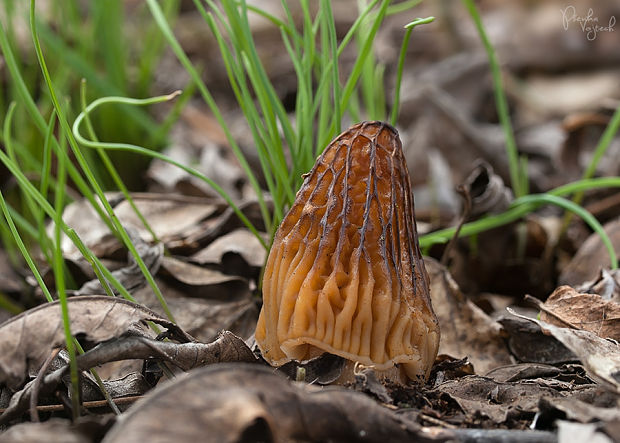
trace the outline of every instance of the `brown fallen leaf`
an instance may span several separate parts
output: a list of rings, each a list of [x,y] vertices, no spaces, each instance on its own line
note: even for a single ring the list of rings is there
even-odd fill
[[[173,257],[164,257],[162,263],[162,276],[166,275],[170,277],[174,280],[176,285],[181,287],[185,296],[194,297],[227,300],[232,300],[237,297],[243,297],[248,291],[248,285],[246,280],[238,276],[228,275],[221,272],[192,264]]]
[[[22,384],[29,370],[37,370],[53,348],[64,346],[65,340],[60,303],[54,302],[36,307],[8,320],[0,325],[0,383],[5,383],[13,389]],[[173,324],[149,309],[122,299],[105,296],[72,297],[68,301],[72,333],[75,335],[84,334],[86,339],[95,342],[105,341],[123,334],[132,326],[151,321],[170,328],[176,328]]]
[[[246,267],[250,267],[260,269],[264,264],[267,252],[257,239],[248,229],[241,228],[235,230],[216,239],[206,247],[191,256],[191,260],[202,265],[205,264],[217,264],[222,266],[228,272],[236,270],[241,267],[238,262],[242,261]],[[245,275],[239,272],[234,272],[239,275]]]
[[[136,336],[122,338],[118,340],[106,342],[78,357],[78,365],[80,369],[88,369],[104,363],[126,359],[145,359],[157,358],[167,361],[184,370],[211,364],[226,362],[253,362],[257,360],[251,350],[240,338],[228,331],[224,331],[211,343],[192,342],[188,343],[175,343],[167,341],[162,341]]]
[[[241,339],[228,331],[224,331],[213,343],[175,343],[136,336],[130,336],[108,341],[77,357],[78,370],[83,371],[107,362],[134,359],[148,360],[155,359],[169,363],[184,370],[211,364],[225,362],[254,362],[258,359]],[[0,425],[5,424],[23,414],[28,407],[34,390],[40,394],[50,395],[55,391],[69,370],[68,359],[64,364],[42,378],[38,390],[33,387],[33,382],[28,383],[11,397],[9,405],[0,416]],[[134,377],[119,383],[104,382],[110,395],[116,394],[121,395],[142,395],[149,388],[140,375],[138,379]],[[96,386],[93,378],[82,389],[83,399],[101,398],[100,390]]]
[[[511,418],[518,419],[526,415],[532,415],[538,411],[538,403],[541,396],[553,397],[563,397],[575,394],[581,390],[595,389],[593,385],[579,386],[568,392],[561,389],[555,389],[533,380],[513,382],[499,382],[489,378],[475,375],[471,375],[458,379],[448,381],[438,386],[433,390],[438,394],[447,395],[459,404],[464,412],[473,417],[478,414],[488,417],[496,424],[500,424]]]
[[[532,362],[548,364],[555,364],[568,362],[577,360],[576,356],[560,342],[553,337],[543,333],[540,326],[525,319],[509,315],[503,315],[498,318],[498,322],[502,325],[508,336],[508,345],[511,352],[519,361],[526,362]]]
[[[501,335],[501,326],[465,297],[446,269],[433,259],[425,258],[426,267],[431,281],[431,297],[434,310],[439,320],[441,335],[439,350],[439,354],[447,354],[458,358],[466,356],[473,365],[475,370],[479,373],[485,373],[496,367],[514,363]]]
[[[223,200],[169,194],[147,193],[132,193],[132,199],[157,236],[168,248],[195,248],[199,245],[184,240],[195,234],[197,229],[202,232],[219,223],[219,218],[225,211],[226,205]],[[76,231],[83,243],[93,251],[100,258],[114,254],[122,248],[121,244],[110,232],[107,226],[100,218],[85,198],[67,205],[63,214],[63,220]],[[107,197],[114,209],[116,216],[124,226],[134,226],[140,237],[151,242],[152,237],[135,213],[133,209],[120,193],[107,193]],[[62,246],[65,257],[75,260],[81,259],[82,255],[77,248],[67,237],[63,237]],[[47,232],[52,232],[54,224],[50,224]]]
[[[235,229],[245,226],[233,209],[228,207],[223,213],[214,220],[208,224],[197,226],[187,238],[187,243],[206,244]],[[238,208],[258,230],[262,232],[266,231],[259,203],[257,199],[253,198],[238,203]],[[273,201],[268,195],[264,199],[269,211],[273,211]]]
[[[228,330],[243,338],[247,338],[253,334],[258,316],[258,305],[249,290],[247,283],[242,284],[222,285],[218,284],[212,287],[206,286],[192,286],[181,283],[172,278],[163,278],[162,271],[156,277],[156,281],[161,291],[165,294],[168,305],[179,327],[198,340],[204,342],[208,342],[214,339],[221,330]],[[164,314],[160,304],[150,288],[146,286],[132,294],[137,301],[163,316]]]
[[[540,319],[548,323],[561,327],[569,326],[575,328],[593,332],[603,338],[611,338],[615,340],[620,340],[620,304],[612,301],[607,301],[597,294],[578,293],[575,289],[568,286],[561,286],[555,290],[543,304],[538,306],[541,310]]]
[[[555,366],[537,363],[520,363],[496,368],[488,372],[485,376],[491,378],[499,382],[511,382],[526,379],[540,377],[551,377],[559,375],[561,372],[560,368]]]
[[[155,275],[160,268],[164,252],[164,245],[159,243],[152,245],[143,240],[138,233],[137,229],[133,227],[126,227],[127,233],[136,250],[151,274]],[[141,287],[145,286],[147,282],[145,277],[135,259],[130,252],[128,255],[128,265],[116,270],[112,271],[112,275],[117,279],[128,292],[132,293]],[[83,284],[79,290],[75,291],[69,291],[70,295],[95,295],[105,293],[100,280],[96,278]],[[110,285],[115,294],[119,293]]]
[[[296,385],[269,369],[258,365],[222,364],[191,372],[187,375],[157,389],[135,404],[123,419],[116,424],[106,436],[103,442],[149,441],[154,443],[168,441],[180,443],[200,441],[211,442],[268,441],[438,441],[414,422],[406,421],[362,394],[339,388],[319,388],[309,385]]]
[[[559,327],[553,325],[545,322],[519,315],[508,307],[509,312],[518,317],[528,320],[537,324],[547,333],[553,336],[576,355],[585,367],[589,377],[601,384],[605,388],[620,395],[620,345],[616,342],[604,339],[592,332]]]
[[[510,204],[514,198],[511,190],[505,184],[502,178],[495,172],[490,164],[483,160],[477,160],[474,165],[471,172],[465,180],[464,185],[472,199],[472,204],[470,216],[473,217],[488,213],[493,214],[499,213],[505,210]]]
[[[131,195],[136,206],[147,220],[149,224],[160,240],[167,245],[181,240],[187,236],[189,232],[193,232],[195,226],[209,220],[213,220],[224,211],[226,204],[218,198],[203,198],[171,194],[147,193],[135,193]],[[121,223],[139,227],[139,232],[142,237],[150,240],[151,236],[135,213],[134,209],[130,206],[127,200],[123,199],[115,208],[115,212]]]
[[[605,405],[594,405],[575,398],[547,398],[542,398],[539,405],[541,410],[547,413],[553,411],[562,413],[566,419],[584,423],[599,421],[603,422],[620,421],[620,408],[617,407],[618,397],[610,398]],[[605,393],[598,392],[599,398]]]
[[[8,443],[36,443],[44,441],[48,443],[94,443],[100,440],[112,423],[109,417],[100,417],[90,416],[80,418],[77,423],[72,423],[70,420],[58,418],[52,418],[42,423],[21,423],[11,427],[0,435],[0,441]]]

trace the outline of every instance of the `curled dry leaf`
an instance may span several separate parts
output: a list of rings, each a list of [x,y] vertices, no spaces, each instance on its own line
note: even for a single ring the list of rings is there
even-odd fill
[[[173,257],[164,257],[162,263],[162,270],[175,280],[175,284],[180,287],[185,296],[225,300],[233,300],[242,297],[249,291],[247,281],[241,277],[225,274],[219,271],[213,270],[192,264]]]
[[[475,164],[473,169],[467,178],[464,183],[472,201],[471,216],[481,215],[487,213],[498,213],[504,211],[510,204],[513,199],[512,191],[505,185],[502,178],[494,172],[492,166],[484,160],[478,160]]]
[[[247,229],[237,229],[216,239],[205,248],[191,256],[192,261],[202,264],[216,264],[220,265],[227,271],[233,271],[239,269],[238,259],[242,260],[246,266],[259,269],[263,266],[266,257],[266,253],[265,249],[254,235]]]
[[[501,326],[463,295],[447,270],[434,259],[426,258],[426,266],[431,280],[431,293],[434,309],[437,315],[442,333],[439,348],[439,353],[453,356],[458,358],[467,357],[478,373],[484,373],[496,367],[506,365],[513,362],[501,334]]]
[[[536,363],[520,363],[496,368],[488,372],[485,376],[499,382],[511,382],[530,378],[549,377],[553,377],[562,373],[561,369],[555,366]]]
[[[218,232],[222,230],[222,225],[234,218],[226,211],[227,205],[223,200],[169,194],[149,193],[133,193],[132,198],[136,206],[147,220],[159,239],[171,250],[194,251],[201,244],[196,241],[196,237],[203,238],[205,234],[216,228]],[[89,247],[98,257],[108,256],[122,247],[117,239],[113,236],[86,199],[82,199],[67,205],[63,214],[63,220],[76,231],[85,245]],[[151,240],[151,235],[136,215],[133,209],[121,194],[109,193],[108,197],[120,222],[125,226],[135,226],[142,239]],[[68,238],[64,236],[62,244],[65,257],[76,260],[81,259],[81,253]],[[48,231],[53,229],[53,225],[49,225]],[[235,222],[235,227],[240,223]]]
[[[193,368],[210,364],[226,362],[253,362],[257,359],[247,345],[238,337],[228,331],[223,331],[216,340],[210,343],[193,342],[189,343],[177,343],[162,341],[136,336],[128,337],[102,344],[77,358],[80,369],[88,369],[108,362],[129,359],[145,359],[156,358],[168,361],[185,371]]]
[[[36,307],[8,320],[0,325],[0,383],[6,383],[10,388],[15,388],[22,384],[29,370],[37,370],[53,348],[64,346],[65,338],[60,303],[54,302]],[[122,299],[103,296],[71,297],[68,302],[72,333],[75,335],[84,334],[86,339],[96,343],[122,335],[133,325],[149,321],[172,327],[171,323],[149,309]]]
[[[391,411],[380,406],[363,394],[339,388],[323,389],[307,385],[296,385],[269,369],[258,365],[236,364],[222,364],[191,372],[185,377],[158,388],[134,405],[124,418],[115,425],[104,439],[105,443],[133,441],[148,441],[154,443],[168,441],[182,443],[200,441],[211,442],[272,441],[432,441],[431,433],[425,434],[416,423],[404,421]]]
[[[620,304],[612,301],[607,301],[597,294],[578,293],[575,289],[568,286],[561,286],[554,291],[544,303],[538,306],[541,310],[540,319],[548,323],[561,327],[567,326],[592,332],[603,338],[611,338],[617,341],[620,340]]]
[[[277,367],[291,360],[305,361],[326,351],[372,367],[380,371],[396,369],[398,378],[402,370],[410,380],[419,380],[427,377],[437,352],[440,331],[429,297],[428,279],[418,243],[410,181],[397,131],[384,122],[363,122],[348,129],[330,143],[307,176],[291,208],[278,229],[266,264],[263,282],[263,304],[256,330],[256,341],[265,359]]]
[[[583,330],[578,330],[555,326],[545,322],[522,316],[507,308],[512,314],[538,324],[542,328],[544,332],[549,333],[575,354],[583,364],[589,376],[607,389],[620,395],[620,345],[616,342],[606,340],[591,332]]]
[[[209,243],[229,232],[238,228],[244,227],[242,222],[231,207],[227,207],[222,214],[215,218],[207,220],[195,226],[189,234],[184,238],[183,243],[187,245],[200,245]],[[238,208],[259,231],[265,231],[264,222],[258,200],[254,198],[246,200],[238,204]],[[265,201],[269,210],[273,211],[273,200],[266,196]],[[171,248],[177,245],[171,244]]]

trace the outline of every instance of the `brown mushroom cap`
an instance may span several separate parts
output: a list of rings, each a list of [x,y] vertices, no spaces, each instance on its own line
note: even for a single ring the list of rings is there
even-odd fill
[[[410,182],[398,132],[384,122],[363,122],[352,127],[333,140],[316,162],[297,195],[294,203],[276,233],[263,276],[263,304],[256,330],[256,340],[264,358],[276,367],[292,360],[303,361],[328,352],[382,371],[400,363],[410,379],[426,379],[436,355],[439,343],[439,326],[430,302],[428,277],[419,249]]]

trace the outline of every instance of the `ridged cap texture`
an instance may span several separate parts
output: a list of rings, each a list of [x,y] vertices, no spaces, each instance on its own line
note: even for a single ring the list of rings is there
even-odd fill
[[[397,131],[386,123],[373,121],[354,125],[332,141],[306,176],[293,204],[277,231],[266,265],[263,280],[263,304],[256,330],[256,340],[264,358],[276,367],[292,360],[305,361],[326,351],[382,371],[400,363],[406,375],[412,380],[422,380],[427,377],[436,356],[440,337],[438,322],[431,305],[428,278],[419,248],[409,174]]]

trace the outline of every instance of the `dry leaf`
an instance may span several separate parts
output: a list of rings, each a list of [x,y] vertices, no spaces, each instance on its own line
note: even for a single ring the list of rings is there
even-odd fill
[[[473,417],[479,414],[489,417],[496,424],[504,423],[508,418],[516,418],[525,413],[532,415],[538,411],[538,403],[541,396],[556,397],[561,397],[579,392],[579,387],[575,388],[567,394],[561,390],[557,390],[532,380],[517,382],[498,382],[486,377],[472,375],[443,383],[435,388],[436,392],[447,395],[459,404],[465,413]],[[580,389],[593,389],[591,384]]]
[[[205,248],[191,256],[191,260],[200,264],[220,264],[225,270],[237,268],[230,263],[235,261],[235,257],[239,257],[248,266],[260,269],[264,264],[267,252],[255,236],[249,230],[241,228],[235,230],[216,239]]]
[[[82,371],[109,362],[130,359],[150,360],[155,359],[170,363],[184,370],[215,363],[226,362],[255,362],[256,358],[246,344],[238,337],[225,330],[213,343],[201,343],[193,342],[175,343],[167,341],[161,341],[134,335],[102,343],[77,358],[78,369]],[[12,395],[9,405],[0,416],[0,425],[5,424],[24,413],[28,407],[33,393],[33,381]],[[69,366],[66,358],[62,365],[46,375],[40,380],[41,384],[37,391],[39,395],[51,395],[66,376]],[[129,394],[140,395],[150,387],[140,378],[127,379],[119,388],[118,383],[106,385],[109,394],[125,395]],[[82,399],[101,398],[101,392],[96,386],[95,380],[88,375],[87,383],[82,383]]]
[[[15,425],[11,427],[3,433],[0,434],[0,441],[8,443],[38,443],[42,442],[51,443],[94,443],[100,440],[109,427],[111,421],[109,417],[102,418],[90,416],[88,417],[81,417],[77,423],[71,423],[70,419],[52,418],[42,423],[32,423],[28,422]]]
[[[584,283],[576,288],[576,290],[582,293],[596,294],[600,295],[602,299],[617,302],[615,303],[620,303],[620,269],[611,270],[601,269],[596,279]]]
[[[425,258],[426,267],[430,277],[431,285],[431,297],[434,310],[439,320],[441,334],[439,354],[447,354],[458,358],[467,356],[478,373],[485,373],[493,368],[514,363],[500,333],[501,326],[465,297],[460,291],[456,283],[445,268],[433,259]]]
[[[181,288],[186,296],[203,298],[218,299],[231,301],[243,296],[249,291],[247,281],[241,277],[225,274],[221,272],[192,264],[173,257],[164,257],[162,264],[162,271],[165,271],[175,281],[174,283]]]
[[[222,200],[153,193],[133,193],[132,199],[158,237],[169,247],[186,246],[183,239],[194,234],[198,226],[204,231],[211,225],[217,224],[218,216],[224,212],[226,205]],[[63,220],[76,231],[83,243],[99,257],[109,256],[121,249],[121,245],[85,198],[67,205],[63,213]],[[124,197],[117,193],[108,193],[107,196],[114,209],[116,215],[123,226],[134,226],[140,237],[149,241],[153,239]],[[66,235],[62,242],[63,251],[66,257],[76,260],[83,256]],[[48,233],[53,229],[53,224],[49,224]]]
[[[568,349],[561,343],[553,337],[543,334],[540,326],[527,320],[519,317],[502,315],[497,320],[501,324],[508,335],[508,345],[511,352],[519,361],[552,364],[564,363],[577,360],[575,354]]]
[[[138,254],[142,259],[149,272],[154,276],[158,271],[161,264],[164,252],[164,245],[161,243],[151,245],[143,240],[139,235],[137,230],[132,227],[127,227],[126,230],[128,235]],[[112,275],[116,278],[127,291],[131,293],[147,284],[146,278],[140,268],[132,254],[128,252],[128,265],[119,269],[112,271]],[[75,291],[70,291],[70,295],[92,295],[101,294],[105,292],[98,278],[96,278],[83,284],[79,290]],[[117,290],[110,285],[115,294],[119,294]]]
[[[218,284],[211,286],[190,286],[170,278],[163,279],[161,271],[156,280],[158,286],[166,298],[167,303],[178,325],[193,337],[202,342],[208,342],[214,339],[221,330],[228,330],[243,338],[247,338],[254,333],[258,312],[257,304],[251,293],[247,284],[236,284],[234,280],[224,285]],[[137,301],[163,316],[162,308],[150,287],[146,286],[132,294]],[[215,275],[218,279],[222,274],[216,272]]]
[[[593,332],[603,338],[611,338],[615,340],[620,340],[620,304],[612,301],[607,301],[597,294],[578,293],[575,289],[568,286],[561,286],[555,290],[543,304],[539,306],[541,310],[540,320],[561,327],[569,326],[575,328]]]
[[[21,385],[30,369],[38,369],[53,348],[65,346],[65,338],[60,303],[54,302],[36,307],[8,320],[0,325],[0,383],[4,383],[13,388]],[[84,334],[86,339],[95,342],[101,342],[121,335],[127,331],[130,326],[147,321],[152,321],[165,326],[172,326],[168,321],[149,309],[122,299],[104,296],[71,297],[68,302],[72,334]]]
[[[317,388],[310,385],[296,385],[264,366],[241,364],[222,364],[191,372],[186,376],[155,390],[133,406],[129,413],[113,427],[104,440],[105,443],[133,441],[147,441],[154,443],[172,441],[179,443],[194,442],[291,441],[430,441],[432,436],[424,433],[418,425],[400,418],[393,412],[380,406],[363,394],[339,388]]]
[[[207,220],[216,218],[225,208],[225,203],[219,199],[202,198],[170,194],[148,193],[135,193],[131,195],[136,206],[146,219],[158,238],[166,244],[182,239],[199,224]],[[115,208],[115,213],[122,223],[139,227],[140,236],[146,239],[152,239],[149,233],[144,227],[127,200],[123,200]]]
[[[471,217],[488,213],[495,214],[502,212],[508,207],[514,198],[511,190],[505,185],[503,180],[499,175],[495,173],[491,165],[487,162],[483,160],[478,160],[475,163],[472,171],[465,180],[464,184],[471,198],[472,205],[470,213]]]
[[[620,394],[620,345],[616,342],[606,340],[593,333],[588,331],[565,328],[561,328],[542,321],[520,315],[508,308],[509,312],[516,316],[538,324],[544,331],[549,333],[575,354],[583,364],[589,376],[606,388],[616,393]]]

